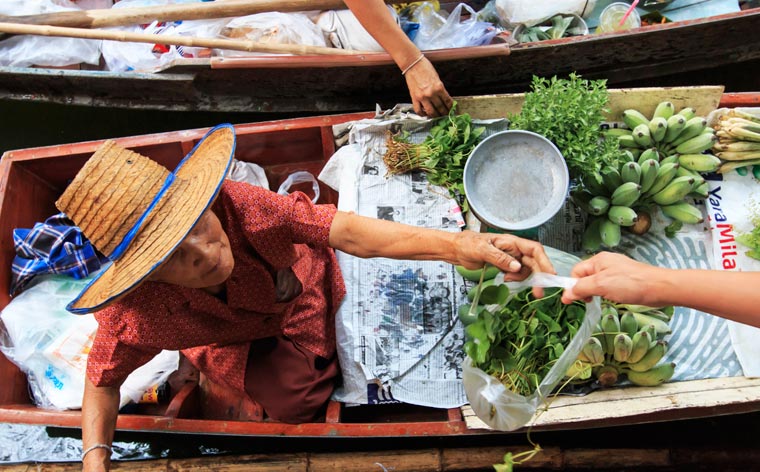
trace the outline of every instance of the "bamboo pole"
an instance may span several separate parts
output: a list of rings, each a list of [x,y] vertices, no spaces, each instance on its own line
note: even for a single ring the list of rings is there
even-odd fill
[[[150,23],[154,21],[198,20],[203,19],[236,17],[269,11],[290,12],[300,11],[346,9],[343,0],[216,0],[218,1],[141,7],[102,9],[57,12],[32,15],[14,16],[0,15],[0,22],[82,28],[95,28]],[[386,0],[387,4],[403,3],[403,0]]]
[[[315,46],[283,44],[268,44],[251,41],[196,37],[173,35],[159,35],[119,31],[77,28],[61,27],[42,25],[32,25],[9,23],[0,23],[0,33],[61,37],[156,44],[156,43],[179,46],[212,48],[242,51],[302,55],[352,55],[373,54],[369,52]]]

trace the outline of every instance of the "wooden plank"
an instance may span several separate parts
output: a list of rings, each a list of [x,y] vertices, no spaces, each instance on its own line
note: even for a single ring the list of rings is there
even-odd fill
[[[203,471],[228,472],[312,472],[335,471],[346,472],[385,471],[444,472],[493,470],[493,464],[503,463],[504,454],[510,452],[514,455],[531,450],[532,446],[524,445],[425,449],[421,450],[402,450],[289,453],[217,456],[181,459],[164,459],[112,462],[112,471],[164,472],[199,472]],[[694,469],[699,470],[756,470],[760,460],[760,449],[745,447],[697,447],[684,446],[653,448],[643,447],[611,448],[607,447],[589,448],[568,448],[552,445],[542,449],[533,457],[517,466],[517,470],[608,470],[665,471]],[[47,463],[0,465],[1,472],[69,472],[81,470],[81,464],[74,462],[62,463]]]
[[[665,100],[672,101],[677,110],[687,106],[695,108],[697,115],[705,116],[710,112],[717,108],[724,90],[723,86],[701,86],[697,87],[653,87],[641,88],[609,89],[609,111],[606,115],[607,120],[620,121],[623,110],[630,108],[634,108],[648,116],[652,114],[658,103]],[[519,112],[522,106],[525,95],[521,93],[456,97],[460,113],[468,113],[473,117],[482,119],[505,118]]]
[[[424,449],[417,451],[410,450],[402,451],[395,451],[391,454],[386,451],[381,451],[345,453],[331,453],[315,454],[310,457],[308,472],[332,472],[336,471],[347,472],[364,472],[372,470],[380,471],[384,470],[396,472],[440,471],[440,451],[436,449]]]
[[[505,454],[510,452],[514,455],[532,449],[527,446],[489,447],[483,447],[444,449],[442,453],[441,470],[449,471],[468,470],[492,470],[492,465],[503,462]],[[561,470],[565,460],[563,451],[557,447],[544,448],[529,461],[520,465],[519,469],[528,468],[538,468],[556,470]]]
[[[528,425],[538,430],[561,426],[565,429],[573,429],[583,425],[596,427],[666,420],[675,418],[682,419],[740,412],[760,410],[760,380],[741,377],[730,377],[668,383],[655,387],[630,387],[599,390],[582,397],[559,396],[551,400],[549,408],[536,416]],[[472,429],[491,429],[479,419],[467,404],[462,408],[467,426]]]
[[[670,453],[669,449],[643,449],[622,448],[618,449],[585,449],[573,450],[571,454],[565,454],[564,459],[564,467],[571,469],[588,469],[605,468],[612,466],[619,468],[623,467],[627,468],[640,467],[650,468],[659,467],[667,467],[671,466]]]

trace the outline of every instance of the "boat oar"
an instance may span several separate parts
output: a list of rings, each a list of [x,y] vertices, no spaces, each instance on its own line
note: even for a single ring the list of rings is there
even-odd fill
[[[61,37],[129,42],[223,49],[241,51],[271,53],[303,55],[329,54],[338,55],[349,55],[372,54],[371,52],[305,45],[281,44],[267,44],[253,41],[195,37],[175,35],[160,35],[119,31],[49,26],[45,25],[32,25],[9,23],[0,23],[0,33]]]
[[[238,17],[257,13],[274,11],[285,12],[343,9],[347,8],[342,0],[217,0],[217,1],[154,6],[70,11],[18,16],[0,15],[1,22],[84,28],[96,28],[110,26],[120,26],[150,23],[154,21],[167,21]],[[389,4],[403,3],[403,0],[385,0]]]

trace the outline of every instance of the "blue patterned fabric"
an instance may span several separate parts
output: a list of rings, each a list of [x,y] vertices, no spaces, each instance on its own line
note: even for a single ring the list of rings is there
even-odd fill
[[[15,229],[13,233],[14,245],[16,253],[12,266],[12,277],[9,291],[12,296],[23,290],[36,275],[48,273],[69,275],[77,279],[84,278],[97,270],[108,260],[99,254],[82,233],[63,212],[49,218],[43,223],[36,223],[33,229]]]

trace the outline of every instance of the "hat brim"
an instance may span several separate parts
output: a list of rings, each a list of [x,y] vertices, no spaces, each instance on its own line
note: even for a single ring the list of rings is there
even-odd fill
[[[67,310],[76,314],[85,314],[100,310],[124,296],[145,281],[168,257],[185,238],[217,197],[230,166],[235,149],[235,133],[232,125],[224,124],[211,129],[177,166],[173,173],[176,177],[165,193],[148,212],[135,238],[122,255],[94,278],[73,301],[67,305]]]

